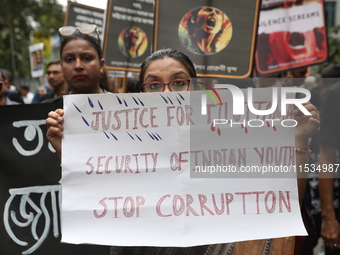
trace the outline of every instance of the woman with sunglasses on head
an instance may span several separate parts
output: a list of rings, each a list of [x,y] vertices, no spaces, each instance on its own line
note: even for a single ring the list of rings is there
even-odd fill
[[[61,42],[60,53],[61,65],[65,80],[69,87],[69,94],[79,94],[102,93],[106,93],[106,86],[107,84],[104,69],[104,60],[102,57],[102,52],[98,30],[95,25],[84,25],[80,27],[73,27],[69,26],[60,28],[59,32],[61,36]],[[61,108],[55,111],[51,111],[48,115],[46,122],[47,126],[47,137],[57,152],[60,157],[61,155],[61,141],[63,125],[62,125],[64,112]],[[54,102],[58,100],[62,101],[62,96],[56,99],[53,99]]]
[[[98,31],[95,25],[84,25],[78,28],[72,27],[63,27],[59,29],[60,34],[62,37],[60,53],[61,64],[65,79],[70,89],[70,94],[105,93],[105,85],[103,81],[103,77],[104,60],[102,57],[102,51]]]
[[[103,93],[104,90],[98,84],[99,79],[98,74],[100,68],[105,62],[101,60],[101,53],[99,44],[95,47],[89,43],[90,37],[79,33],[72,35],[72,30],[65,35],[71,34],[62,41],[60,53],[61,57],[61,62],[66,82],[70,85],[70,94],[93,93]],[[154,53],[144,61],[141,67],[140,80],[144,92],[181,91],[186,91],[190,89],[190,78],[196,77],[196,73],[193,64],[189,58],[181,52],[171,49],[166,49]],[[61,143],[63,126],[62,126],[64,111],[61,109],[49,113],[46,121],[47,127],[47,137],[61,158]],[[170,84],[162,85],[170,78]],[[98,58],[95,55],[95,49],[97,50]],[[94,77],[97,77],[97,84],[96,83]],[[93,73],[90,78],[86,77]],[[88,69],[93,67],[93,71]],[[84,37],[88,39],[81,39]],[[60,31],[61,35],[63,31]]]

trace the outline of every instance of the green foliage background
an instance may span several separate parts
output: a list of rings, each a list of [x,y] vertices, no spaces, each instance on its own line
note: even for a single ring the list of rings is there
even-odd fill
[[[57,29],[63,25],[65,14],[63,7],[55,0],[1,0],[0,11],[0,68],[4,68],[9,70],[17,77],[26,78],[30,77],[29,45],[33,44],[33,33],[47,38],[57,33]]]
[[[337,26],[328,28],[327,34],[328,46],[328,57],[327,61],[319,65],[316,65],[312,67],[312,75],[320,78],[323,71],[327,66],[335,64],[340,64],[340,25]]]

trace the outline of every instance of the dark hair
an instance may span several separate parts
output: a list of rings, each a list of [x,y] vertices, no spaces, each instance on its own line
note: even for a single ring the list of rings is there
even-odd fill
[[[90,35],[85,35],[77,32],[71,36],[67,37],[62,37],[60,48],[60,57],[62,56],[62,52],[65,46],[71,41],[77,38],[80,38],[89,42],[97,52],[100,61],[102,58],[102,49],[100,43],[97,39],[97,38]]]
[[[53,60],[51,61],[46,65],[46,69],[50,68],[48,67],[52,65],[60,64],[60,59],[56,59],[58,60]]]
[[[26,85],[22,85],[21,84],[20,89],[22,89],[26,91],[30,91],[29,87]]]
[[[322,73],[322,78],[339,78],[340,76],[340,65],[338,64],[331,64],[333,65],[329,65],[327,68],[326,67]]]
[[[153,61],[166,57],[172,58],[178,61],[183,64],[186,68],[191,78],[195,78],[197,77],[196,73],[195,68],[191,60],[183,53],[175,49],[169,48],[167,49],[162,49],[155,52],[145,59],[141,66],[140,77],[140,85],[141,87],[144,82],[144,78],[146,70]]]
[[[78,38],[82,39],[88,42],[96,51],[98,55],[99,60],[100,62],[103,56],[102,49],[100,43],[97,38],[90,35],[85,35],[77,32],[71,36],[67,37],[62,37],[61,39],[60,52],[60,58],[62,58],[62,52],[64,48],[69,42]],[[100,84],[101,89],[105,90],[109,90],[107,88],[107,84],[106,79],[107,81],[106,72],[105,74],[104,71],[102,73],[101,71]]]
[[[310,101],[318,110],[320,110],[322,106],[323,100],[329,88],[325,86],[314,87],[310,92],[311,92],[311,96]]]
[[[124,34],[123,40],[124,44],[124,46],[126,49],[126,54],[130,57],[131,57],[130,50],[133,46],[135,46],[132,41],[132,37],[134,37],[130,34],[130,30],[134,27],[132,26],[127,29],[126,30]],[[138,45],[137,46],[136,53],[138,57],[138,52],[143,43],[143,41]]]
[[[136,79],[132,79],[128,80],[126,88],[126,93],[137,93],[141,92],[141,86],[139,85],[139,81]]]
[[[2,77],[4,80],[8,80],[10,84],[11,82],[12,84],[12,81],[13,77],[11,72],[5,69],[1,69],[1,73]]]
[[[197,44],[196,43],[207,37],[207,32],[205,32],[202,28],[203,23],[204,24],[205,20],[202,18],[198,20],[198,14],[199,12],[203,7],[199,8],[197,8],[191,12],[192,16],[188,19],[187,26],[188,36],[195,46]],[[224,17],[222,13],[222,24],[220,30],[215,34],[213,39],[211,43],[211,47],[214,53],[215,51],[216,53],[216,44],[223,33],[224,26],[223,25],[224,21]],[[202,54],[203,52],[198,48],[195,49],[198,51]],[[218,8],[212,7],[209,8],[213,8],[217,9]]]

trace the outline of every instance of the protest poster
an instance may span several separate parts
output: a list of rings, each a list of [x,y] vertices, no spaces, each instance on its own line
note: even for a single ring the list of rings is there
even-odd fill
[[[34,78],[36,78],[44,76],[44,52],[43,54],[44,48],[44,43],[37,43],[39,44],[34,44],[29,46],[30,63],[31,75]]]
[[[106,18],[105,36],[103,49],[103,53],[105,60],[105,65],[107,69],[125,71],[130,71],[139,72],[141,64],[147,56],[151,53],[153,33],[154,15],[154,0],[141,1],[135,0],[126,0],[122,1],[116,0],[108,0]]]
[[[328,56],[327,35],[324,12],[324,1],[320,0],[296,1],[288,1],[281,0],[277,1],[262,1],[262,6],[260,14],[256,55],[255,59],[256,63],[257,76],[267,76],[287,70],[302,67],[320,64],[326,61]]]
[[[103,34],[105,25],[104,20],[104,10],[102,9],[77,3],[76,2],[68,1],[68,4],[64,22],[64,26],[73,26],[78,27],[84,24],[92,24],[96,25],[98,29],[101,42],[103,42]]]
[[[176,1],[156,0],[155,14],[154,51],[164,48],[174,48],[183,52],[193,61],[197,72],[200,77],[216,77],[245,78],[250,76],[253,70],[253,62],[254,58],[257,33],[258,18],[260,7],[260,1],[249,1],[245,0],[231,1],[218,0],[213,2],[204,0],[192,1]]]
[[[61,178],[60,160],[47,140],[45,122],[48,112],[62,107],[59,102],[50,104],[14,105],[0,107],[1,122],[0,127],[1,152],[0,157],[1,166],[0,177],[0,237],[0,254],[5,255],[21,254],[46,255],[103,254],[110,254],[109,247],[88,245],[73,245],[60,243],[61,237],[60,221],[61,195],[61,186],[59,182]]]
[[[198,92],[86,95],[69,95],[64,98],[65,117],[62,150],[63,185],[62,224],[62,241],[69,243],[88,243],[118,246],[177,246],[182,247],[306,234],[300,217],[297,190],[295,163],[294,128],[290,110],[281,116],[280,101],[268,100],[271,96],[271,89],[257,89],[253,94],[255,108],[263,110],[277,109],[269,114],[258,119],[248,108],[243,116],[233,114],[232,96],[229,90],[217,90],[223,104],[215,104],[209,96],[203,104],[204,92]],[[222,120],[219,124],[213,125],[215,119]],[[206,110],[201,109],[206,104]]]

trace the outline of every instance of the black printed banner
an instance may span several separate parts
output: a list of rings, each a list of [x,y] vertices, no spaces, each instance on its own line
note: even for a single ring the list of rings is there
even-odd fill
[[[252,73],[257,31],[258,17],[260,6],[260,1],[237,0],[231,1],[223,1],[225,0],[213,1],[201,0],[191,1],[173,0],[175,1],[156,0],[155,25],[154,50],[171,47],[179,50],[186,54],[195,64],[196,72],[203,77],[219,77],[242,78],[248,77]]]

